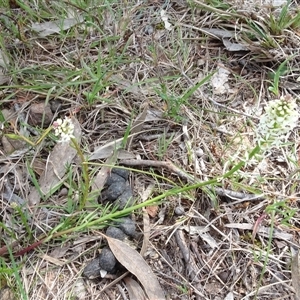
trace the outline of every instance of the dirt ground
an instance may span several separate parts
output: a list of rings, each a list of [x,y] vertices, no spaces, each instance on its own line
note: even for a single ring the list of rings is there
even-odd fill
[[[257,145],[256,134],[268,103],[281,97],[299,99],[299,64],[300,14],[298,1],[281,1],[179,0],[115,1],[93,0],[41,1],[9,1],[0,3],[0,195],[1,202],[0,227],[0,300],[23,299],[77,299],[139,299],[200,300],[300,299],[299,232],[299,166],[298,125],[282,141],[252,158],[251,152]],[[109,201],[110,178],[114,168],[128,172],[129,176],[123,186],[127,188],[129,204],[120,207]],[[85,267],[102,253],[105,246],[109,248],[118,262],[111,272],[100,273],[94,278],[87,278]],[[103,235],[109,226],[121,226],[118,220],[130,215],[136,230],[118,242]],[[70,141],[59,142],[54,130],[57,119],[66,119],[73,123],[74,131]],[[114,187],[120,188],[120,180]]]

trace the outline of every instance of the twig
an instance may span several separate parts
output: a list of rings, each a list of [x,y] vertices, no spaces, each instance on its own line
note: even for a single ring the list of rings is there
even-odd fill
[[[174,235],[176,239],[177,244],[179,247],[183,256],[184,261],[186,265],[186,267],[188,271],[188,276],[190,277],[191,281],[195,281],[195,279],[197,283],[199,281],[199,277],[197,276],[201,273],[200,272],[199,268],[198,268],[193,256],[190,254],[190,250],[185,241],[185,239],[184,234],[182,230],[178,229],[175,233]]]
[[[165,161],[143,160],[123,160],[119,163],[126,166],[151,167],[164,168],[168,169],[171,173],[175,173],[177,175],[182,179],[187,180],[190,184],[198,183],[202,183],[199,179],[185,172],[176,166],[170,161]],[[239,200],[236,202],[240,202],[254,200],[264,200],[264,197],[262,195],[248,194],[237,192],[222,188],[214,187],[213,191],[219,196],[224,196],[234,200]]]

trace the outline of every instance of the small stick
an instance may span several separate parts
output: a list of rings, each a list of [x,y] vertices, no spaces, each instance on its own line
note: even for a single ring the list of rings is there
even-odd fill
[[[171,172],[176,174],[182,179],[184,179],[193,184],[196,183],[201,183],[201,181],[193,176],[185,172],[176,166],[170,161],[165,161],[143,160],[135,160],[132,159],[128,160],[123,160],[119,163],[126,166],[138,166],[138,167],[142,166],[151,167],[166,168]],[[238,203],[239,202],[254,200],[264,200],[264,196],[252,194],[247,194],[229,190],[224,188],[214,187],[214,191],[217,195],[221,196],[225,196],[234,200],[239,199]]]

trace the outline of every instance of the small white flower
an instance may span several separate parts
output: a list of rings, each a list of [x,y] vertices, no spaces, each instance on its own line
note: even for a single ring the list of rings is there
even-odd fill
[[[56,120],[53,124],[53,127],[55,131],[55,135],[58,136],[60,136],[60,142],[67,142],[72,138],[74,138],[74,134],[73,136],[74,130],[74,125],[72,122],[71,118],[67,117],[65,117],[64,120],[60,119],[60,118]]]
[[[161,16],[161,18],[164,23],[165,28],[170,31],[171,29],[172,31],[172,24],[168,21],[168,17],[165,10],[162,9],[160,12]]]
[[[295,100],[289,94],[278,99],[269,102],[265,109],[265,114],[261,118],[257,131],[257,140],[260,145],[265,144],[269,146],[276,146],[280,145],[282,139],[286,138],[288,133],[296,127],[299,115],[297,109],[297,105]]]

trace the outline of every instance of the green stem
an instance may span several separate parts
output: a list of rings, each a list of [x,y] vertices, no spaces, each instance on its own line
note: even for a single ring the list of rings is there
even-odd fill
[[[229,177],[237,171],[241,169],[246,163],[246,161],[241,161],[229,171],[222,176],[223,178],[227,178]],[[250,153],[248,158],[246,159],[249,161],[257,154],[260,152],[261,148],[258,144]]]
[[[82,170],[84,185],[82,191],[82,197],[80,197],[80,201],[79,208],[81,211],[85,206],[88,198],[90,185],[90,179],[88,171],[88,164],[85,163],[86,161],[82,152],[75,138],[71,138],[71,140],[80,158],[82,166]]]
[[[235,166],[221,177],[222,178],[217,178],[213,179],[203,182],[197,183],[183,187],[170,190],[164,193],[146,201],[138,204],[113,213],[108,214],[95,220],[60,232],[53,234],[53,238],[54,237],[82,230],[86,228],[100,224],[106,221],[118,218],[122,216],[127,215],[136,210],[147,206],[152,205],[169,196],[176,195],[180,193],[185,192],[206,186],[215,185],[213,184],[218,184],[220,179],[227,178],[240,169],[244,166],[246,162],[242,161]],[[249,159],[253,158],[260,150],[260,147],[257,145],[251,152],[249,155]],[[87,173],[87,164],[83,164],[85,170]],[[87,178],[88,181],[88,173]],[[83,160],[83,154],[82,157]]]

